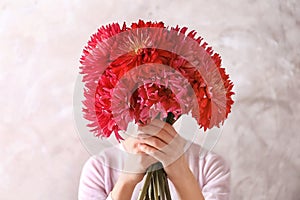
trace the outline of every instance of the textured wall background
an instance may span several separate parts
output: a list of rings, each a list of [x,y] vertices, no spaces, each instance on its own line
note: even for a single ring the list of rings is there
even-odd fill
[[[161,20],[170,25],[185,25],[197,31],[223,57],[223,63],[235,84],[235,105],[224,127],[222,136],[214,150],[220,154],[230,163],[232,171],[232,200],[251,199],[259,200],[270,199],[279,199],[298,200],[300,195],[300,150],[299,146],[300,98],[300,50],[300,3],[296,0],[284,0],[251,1],[247,0],[219,1],[178,0],[174,1],[147,1],[113,0],[107,1],[91,0],[87,1],[73,0],[34,1],[26,0],[2,0],[0,4],[0,110],[1,114],[0,123],[0,200],[29,199],[58,199],[67,200],[76,199],[79,177],[82,166],[89,155],[81,143],[74,127],[72,109],[72,98],[81,52],[89,37],[99,26],[111,22],[135,21],[140,18],[147,20]]]

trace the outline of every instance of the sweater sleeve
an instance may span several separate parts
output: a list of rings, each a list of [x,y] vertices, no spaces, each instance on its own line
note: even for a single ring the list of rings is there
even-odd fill
[[[227,200],[229,199],[230,191],[230,171],[229,167],[222,158],[218,155],[211,153],[205,157],[202,159],[204,159],[202,171],[203,177],[203,183],[202,192],[205,198],[205,200]]]
[[[83,168],[81,174],[78,193],[78,199],[81,200],[112,200],[109,194],[107,193],[105,185],[105,170],[102,163],[100,162],[98,157],[94,156],[93,156],[88,159]]]

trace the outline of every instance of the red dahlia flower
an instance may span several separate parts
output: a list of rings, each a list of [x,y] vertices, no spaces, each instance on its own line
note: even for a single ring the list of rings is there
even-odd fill
[[[91,122],[89,126],[96,136],[109,137],[113,131],[118,140],[122,139],[119,133],[120,130],[126,130],[128,124],[131,120],[137,123],[146,124],[152,119],[158,117],[165,119],[169,112],[173,114],[175,120],[181,115],[191,112],[200,126],[205,130],[224,122],[230,112],[233,101],[231,97],[234,93],[232,91],[233,84],[221,66],[221,59],[200,37],[196,38],[196,32],[192,31],[186,34],[187,28],[171,27],[166,27],[163,22],[146,22],[140,21],[129,26],[124,23],[122,27],[118,24],[103,26],[93,35],[84,50],[81,59],[81,71],[85,85],[84,96],[85,96],[83,112],[85,118]]]

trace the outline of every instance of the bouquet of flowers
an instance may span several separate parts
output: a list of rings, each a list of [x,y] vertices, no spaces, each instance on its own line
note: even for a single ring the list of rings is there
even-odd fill
[[[123,139],[120,132],[125,131],[130,121],[140,125],[147,125],[153,118],[158,118],[172,124],[182,115],[190,113],[197,121],[200,127],[205,130],[222,124],[230,112],[233,101],[231,97],[234,93],[232,89],[233,85],[221,64],[221,57],[213,51],[201,37],[196,37],[196,31],[187,32],[187,27],[166,27],[163,22],[145,22],[140,19],[137,23],[133,23],[128,27],[125,22],[122,26],[116,23],[101,27],[91,38],[84,50],[81,59],[81,71],[85,85],[83,107],[84,117],[91,122],[87,125],[94,134],[99,137],[108,137],[113,133],[118,141]],[[143,189],[140,195],[139,199],[159,199],[170,199],[167,177],[159,163],[149,168]]]

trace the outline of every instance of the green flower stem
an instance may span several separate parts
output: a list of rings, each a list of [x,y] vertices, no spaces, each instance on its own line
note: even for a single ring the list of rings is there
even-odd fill
[[[163,176],[162,176],[164,180],[163,181],[165,184],[165,192],[166,198],[167,200],[171,200],[171,198],[168,182],[167,177],[165,172],[164,171],[165,175]]]
[[[167,175],[163,168],[163,164],[159,162],[154,164],[149,167],[146,173],[146,178],[143,186],[140,193],[138,200],[171,200],[171,197],[168,182]],[[172,125],[175,122],[173,113],[169,112],[167,117],[163,120]]]
[[[161,200],[166,200],[165,195],[165,183],[163,177],[164,175],[160,173],[158,176],[159,181],[160,185],[159,187],[160,191],[160,194]]]
[[[146,174],[146,178],[138,200],[171,200],[171,197],[168,184],[167,175],[162,167],[162,163],[156,163],[152,165],[151,165],[147,171]]]
[[[145,199],[147,192],[148,194],[148,189],[150,185],[152,175],[153,171],[147,171],[146,175],[146,179],[142,189],[140,195],[138,199],[141,200],[147,200]]]

